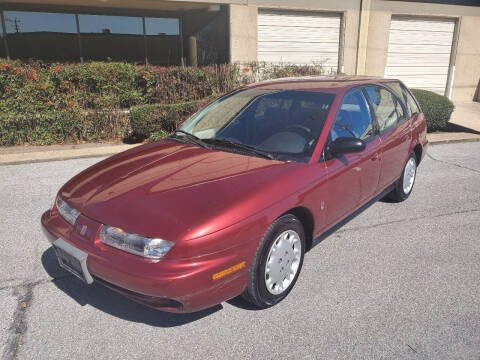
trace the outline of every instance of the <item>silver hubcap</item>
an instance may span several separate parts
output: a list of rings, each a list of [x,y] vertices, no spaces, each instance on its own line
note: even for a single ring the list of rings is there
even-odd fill
[[[403,181],[403,190],[405,194],[408,194],[411,190],[413,186],[415,178],[416,172],[416,163],[414,159],[410,158],[407,163],[404,170]]]
[[[268,255],[265,270],[265,282],[267,289],[271,294],[278,295],[285,291],[290,285],[298,272],[301,256],[301,242],[298,233],[292,230],[287,230],[278,236],[273,243]]]

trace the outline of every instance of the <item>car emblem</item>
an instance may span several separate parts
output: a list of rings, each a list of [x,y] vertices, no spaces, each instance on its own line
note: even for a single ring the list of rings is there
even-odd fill
[[[81,232],[80,230],[80,235],[84,236],[86,233],[87,227],[86,225],[82,225]]]

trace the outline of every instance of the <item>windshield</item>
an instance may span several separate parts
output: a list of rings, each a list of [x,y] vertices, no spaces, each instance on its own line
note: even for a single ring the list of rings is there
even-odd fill
[[[277,159],[307,162],[311,157],[331,105],[335,95],[326,93],[305,91],[287,90],[259,89],[253,88],[236,91],[219,99],[187,120],[180,129],[195,136],[214,147],[229,151],[236,150],[240,152],[245,151],[234,144],[242,144],[260,151],[271,154]]]

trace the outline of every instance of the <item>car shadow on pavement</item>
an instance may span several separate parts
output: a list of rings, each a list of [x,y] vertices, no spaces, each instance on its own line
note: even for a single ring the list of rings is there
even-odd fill
[[[222,309],[222,305],[217,305],[208,309],[193,313],[168,313],[153,309],[135,302],[95,282],[88,286],[64,270],[59,266],[54,249],[51,247],[42,254],[41,262],[44,268],[52,279],[53,284],[59,289],[69,296],[82,306],[89,305],[111,315],[125,320],[142,323],[152,326],[159,327],[174,327],[184,325],[201,319]]]

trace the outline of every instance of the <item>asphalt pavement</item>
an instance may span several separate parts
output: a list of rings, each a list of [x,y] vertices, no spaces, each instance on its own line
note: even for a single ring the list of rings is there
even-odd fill
[[[39,219],[43,211],[50,207],[60,186],[80,170],[100,160],[95,158],[0,166],[0,359],[176,359],[254,359],[348,359],[369,358],[432,359],[480,359],[480,142],[432,145],[420,167],[412,195],[406,202],[399,204],[383,201],[375,203],[354,219],[322,241],[307,254],[300,278],[291,294],[281,303],[269,309],[257,311],[237,298],[199,313],[175,315],[156,311],[130,301],[97,284],[86,286],[58,267],[54,254],[41,232]]]

